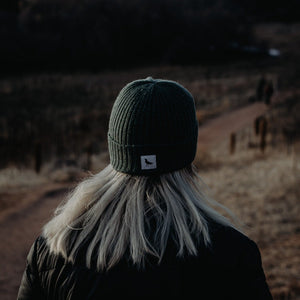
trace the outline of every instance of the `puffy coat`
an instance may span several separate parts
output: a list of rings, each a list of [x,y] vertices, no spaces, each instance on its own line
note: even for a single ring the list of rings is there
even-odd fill
[[[144,268],[139,269],[131,264],[125,258],[108,271],[99,272],[94,268],[88,269],[84,262],[84,254],[76,260],[74,264],[66,261],[63,257],[50,253],[45,238],[41,236],[37,238],[30,251],[27,260],[27,264],[19,290],[18,300],[51,299],[59,300],[64,299],[111,299],[115,297],[143,298],[188,299],[216,299],[263,300],[272,299],[265,277],[261,262],[260,253],[256,244],[246,236],[231,228],[216,225],[211,232],[212,243],[210,248],[200,247],[198,256],[189,256],[182,258],[177,258],[175,248],[172,243],[168,246],[163,259],[159,266],[151,256],[147,258]]]

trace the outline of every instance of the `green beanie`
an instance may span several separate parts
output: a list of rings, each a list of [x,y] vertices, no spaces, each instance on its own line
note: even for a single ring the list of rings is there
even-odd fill
[[[108,142],[110,158],[110,162],[114,169],[121,172],[136,175],[145,175],[166,173],[180,169],[190,164],[194,159],[197,147],[198,125],[196,118],[194,100],[192,96],[184,87],[173,81],[154,79],[150,77],[143,80],[137,80],[130,83],[121,90],[113,106],[109,122],[108,137]]]

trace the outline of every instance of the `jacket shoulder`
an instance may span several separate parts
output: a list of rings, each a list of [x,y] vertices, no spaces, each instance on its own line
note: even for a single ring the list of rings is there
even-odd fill
[[[57,267],[58,265],[62,265],[67,264],[65,260],[62,256],[51,253],[46,238],[42,236],[38,236],[34,243],[33,244],[29,254],[27,260],[32,260],[35,264],[37,268],[37,272],[39,273],[50,270]]]
[[[208,248],[208,256],[211,260],[213,265],[223,266],[226,269],[235,269],[242,264],[246,263],[249,264],[261,265],[261,261],[260,252],[256,243],[248,237],[243,233],[232,227],[226,226],[219,224],[212,224],[210,231],[211,242]]]
[[[217,224],[219,225],[214,225],[211,229],[211,235],[212,245],[217,248],[220,246],[223,249],[230,249],[234,252],[234,249],[243,251],[243,250],[251,248],[257,248],[257,246],[255,242],[246,235],[233,227],[221,225]]]

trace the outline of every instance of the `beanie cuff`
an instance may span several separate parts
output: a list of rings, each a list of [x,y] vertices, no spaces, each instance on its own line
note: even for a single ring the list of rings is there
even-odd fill
[[[197,139],[194,141],[190,141],[186,143],[161,145],[125,145],[117,142],[108,134],[108,145],[111,159],[110,163],[115,170],[133,175],[147,175],[167,173],[181,169],[191,164],[195,157]]]

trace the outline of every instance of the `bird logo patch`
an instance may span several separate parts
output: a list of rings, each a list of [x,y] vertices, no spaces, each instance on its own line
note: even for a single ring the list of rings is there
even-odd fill
[[[145,156],[141,156],[141,169],[144,170],[156,169],[157,167],[156,159],[156,155],[143,155]]]

